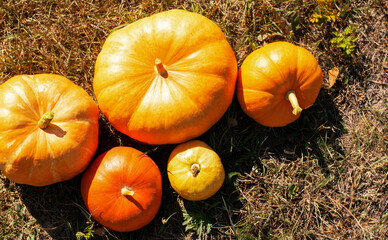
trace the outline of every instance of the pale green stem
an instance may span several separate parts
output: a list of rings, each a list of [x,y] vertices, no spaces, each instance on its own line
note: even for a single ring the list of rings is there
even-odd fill
[[[52,112],[46,112],[41,118],[38,122],[38,126],[42,129],[46,128],[53,119],[54,117],[54,113]]]
[[[289,101],[290,101],[291,104],[293,108],[292,114],[297,115],[302,112],[303,109],[299,106],[298,100],[296,94],[295,95],[295,91],[292,90],[287,92],[285,98]]]
[[[123,187],[121,190],[121,194],[125,196],[133,196],[135,192],[134,192],[132,188],[127,187]]]

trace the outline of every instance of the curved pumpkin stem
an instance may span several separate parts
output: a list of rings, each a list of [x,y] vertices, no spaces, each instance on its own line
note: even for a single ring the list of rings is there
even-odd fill
[[[163,78],[167,78],[168,77],[168,73],[166,69],[165,68],[165,67],[160,59],[156,58],[155,61],[156,68],[158,72]]]
[[[135,192],[134,192],[132,188],[127,187],[123,187],[121,190],[121,194],[124,196],[133,196]]]
[[[54,117],[54,113],[52,112],[46,112],[41,118],[38,122],[38,126],[42,129],[46,128],[53,119]]]
[[[297,115],[302,112],[303,109],[300,107],[298,102],[297,97],[295,93],[295,91],[291,90],[286,93],[286,97],[285,97],[289,102],[290,100],[291,106],[292,104],[293,109],[292,113],[295,115]]]
[[[194,177],[197,177],[198,173],[199,175],[200,169],[200,165],[196,163],[192,164],[190,169],[192,174],[193,174]]]

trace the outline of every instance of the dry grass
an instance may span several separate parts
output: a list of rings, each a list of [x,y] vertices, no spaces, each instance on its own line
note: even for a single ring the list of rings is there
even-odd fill
[[[225,184],[215,196],[206,201],[190,202],[180,199],[170,187],[165,170],[167,158],[174,146],[149,146],[140,144],[114,130],[102,115],[100,121],[100,142],[97,154],[117,145],[133,146],[143,151],[150,151],[149,155],[157,162],[162,173],[164,192],[161,209],[153,222],[144,228],[131,233],[119,233],[106,230],[95,223],[93,230],[96,239],[365,239],[388,239],[388,197],[387,118],[388,32],[387,25],[388,5],[386,1],[336,1],[335,10],[340,14],[334,23],[326,19],[312,24],[309,19],[316,10],[317,2],[296,0],[230,1],[175,0],[111,1],[89,0],[76,1],[32,0],[0,1],[0,84],[16,74],[58,73],[65,76],[84,88],[93,97],[91,85],[95,60],[107,35],[115,28],[160,11],[177,8],[200,13],[216,22],[224,32],[233,48],[240,64],[249,53],[267,43],[279,40],[286,40],[307,48],[316,56],[324,72],[324,86],[315,105],[304,112],[299,120],[283,128],[268,128],[260,126],[246,116],[235,100],[222,120],[200,138],[210,144],[221,155],[227,174]],[[79,192],[80,175],[69,181],[39,188],[15,184],[0,175],[0,239],[75,239],[76,234],[91,226]],[[334,32],[343,32],[348,25],[355,25],[357,38],[355,51],[349,55],[330,43]],[[328,88],[328,70],[335,66],[341,70],[335,86]]]

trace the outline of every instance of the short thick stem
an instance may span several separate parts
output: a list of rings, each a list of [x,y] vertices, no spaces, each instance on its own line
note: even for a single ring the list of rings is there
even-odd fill
[[[164,78],[167,78],[168,77],[168,73],[166,69],[165,68],[165,67],[160,59],[156,58],[158,59],[155,59],[155,63],[156,69],[159,74],[160,75]]]
[[[38,126],[42,129],[46,128],[53,119],[54,117],[54,113],[52,112],[46,112],[41,118],[38,122]]]
[[[196,163],[192,164],[190,169],[193,176],[196,177],[197,177],[197,176],[199,173],[201,169],[200,170],[200,165]]]
[[[134,192],[132,188],[128,187],[123,187],[121,190],[121,194],[124,196],[133,196],[135,192]]]
[[[292,113],[295,115],[297,115],[302,112],[303,109],[299,106],[298,100],[296,94],[294,93],[296,92],[292,90],[287,92],[285,98],[290,102],[293,109]]]

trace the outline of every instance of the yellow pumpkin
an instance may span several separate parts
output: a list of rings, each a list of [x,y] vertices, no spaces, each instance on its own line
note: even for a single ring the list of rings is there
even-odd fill
[[[106,40],[96,62],[93,84],[94,91],[101,110],[113,126],[119,131],[139,141],[151,144],[165,144],[180,143],[201,135],[219,120],[230,105],[233,98],[237,73],[237,62],[233,51],[219,27],[209,19],[201,15],[181,10],[170,10],[140,20],[110,34]]]
[[[90,96],[81,88],[63,76],[52,74],[39,74],[37,75],[19,75],[12,78],[0,85],[0,168],[6,177],[18,183],[38,186],[42,186],[70,179],[84,170],[94,155],[98,145],[99,113],[98,107]]]
[[[172,187],[179,195],[188,200],[197,201],[207,199],[216,193],[220,188],[224,182],[225,174],[221,160],[216,152],[209,146],[205,143],[199,140],[192,140],[177,146],[172,152],[169,158],[167,166],[168,177]]]

